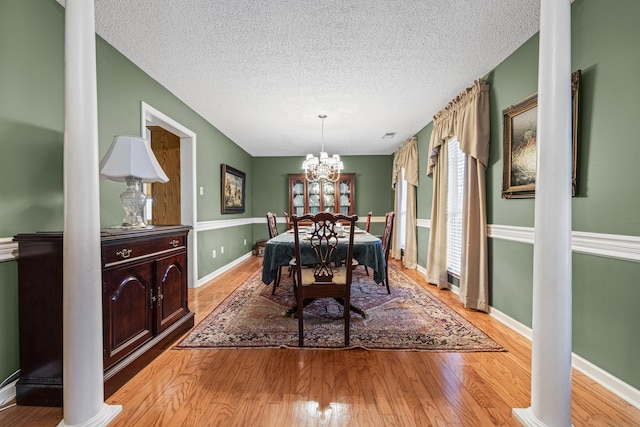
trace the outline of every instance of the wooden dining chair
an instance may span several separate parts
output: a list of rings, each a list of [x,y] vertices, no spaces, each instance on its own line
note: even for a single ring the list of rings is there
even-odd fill
[[[367,218],[365,228],[365,230],[368,234],[370,231],[370,226],[372,214],[372,211],[368,211]],[[360,265],[356,260],[354,260],[352,266],[354,269]],[[369,276],[368,266],[364,265],[366,275]]]
[[[294,231],[295,253],[296,258],[301,260],[301,239],[307,239],[314,258],[314,265],[310,268],[303,268],[300,262],[294,268],[295,279],[294,284],[294,293],[296,298],[299,327],[299,346],[304,347],[304,307],[314,299],[321,298],[334,298],[343,306],[345,346],[349,346],[350,301],[352,274],[352,268],[347,268],[343,265],[351,266],[353,256],[354,227],[358,215],[349,216],[324,212],[314,215],[292,216]],[[338,237],[336,225],[340,221],[348,231],[348,242],[345,253],[338,249]],[[307,233],[300,234],[301,227],[300,222],[310,220],[312,225]],[[336,263],[337,259],[344,257],[344,263]]]
[[[284,212],[284,217],[286,225],[287,230],[291,229],[292,227],[291,221],[290,219],[290,215],[286,212]]]
[[[279,233],[277,226],[277,218],[276,214],[268,211],[266,215],[269,234],[269,239],[276,237]],[[272,291],[272,295],[276,295],[275,294],[276,289],[279,285],[282,274],[282,270],[283,266],[279,266],[276,272]],[[296,263],[293,257],[289,262],[289,268],[292,268],[292,264]]]
[[[365,230],[368,234],[370,232],[370,228],[372,213],[372,211],[369,211],[367,215],[366,225],[365,226]]]
[[[277,226],[277,219],[276,214],[271,212],[267,212],[266,216],[269,235],[269,239],[276,237],[279,233]]]
[[[385,225],[382,237],[381,236],[382,246],[383,250],[385,259],[385,277],[384,282],[387,289],[389,295],[390,293],[390,289],[388,271],[389,256],[392,236],[393,232],[393,227],[395,214],[394,212],[390,212],[385,215]]]

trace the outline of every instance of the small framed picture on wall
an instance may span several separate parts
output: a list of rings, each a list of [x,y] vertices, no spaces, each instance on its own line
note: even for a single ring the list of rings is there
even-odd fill
[[[242,172],[225,164],[221,164],[221,214],[240,213],[245,213],[245,173]]]

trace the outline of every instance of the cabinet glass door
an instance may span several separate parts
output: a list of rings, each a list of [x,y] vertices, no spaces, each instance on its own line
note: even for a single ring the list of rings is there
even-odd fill
[[[305,210],[304,206],[305,204],[305,198],[304,181],[301,179],[296,179],[293,183],[291,188],[292,194],[292,198],[293,210],[291,214],[298,216],[303,215]]]
[[[323,181],[323,212],[335,212],[335,183],[328,181]]]
[[[319,181],[314,182],[310,182],[308,186],[309,208],[309,213],[313,214],[317,214],[320,210],[321,194],[321,186]]]
[[[339,182],[339,199],[340,213],[342,214],[349,215],[350,211],[351,198],[350,179],[341,179]]]

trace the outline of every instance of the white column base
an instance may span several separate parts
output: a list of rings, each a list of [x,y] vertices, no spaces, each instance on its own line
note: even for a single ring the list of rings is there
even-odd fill
[[[546,425],[535,417],[532,412],[531,407],[526,408],[515,408],[512,410],[512,414],[516,420],[520,422],[523,426],[528,427],[547,427]]]
[[[524,426],[531,427],[547,427],[543,423],[538,420],[533,414],[530,407],[528,408],[515,408],[512,410],[512,414],[516,419],[518,421]]]
[[[100,427],[107,426],[122,410],[122,405],[111,405],[103,404],[102,410],[95,416],[89,420],[83,423],[79,424],[66,424],[63,419],[58,425],[58,427]]]

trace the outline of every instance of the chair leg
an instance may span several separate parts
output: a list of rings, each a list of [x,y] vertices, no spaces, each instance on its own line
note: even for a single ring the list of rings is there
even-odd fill
[[[281,266],[277,268],[276,273],[274,280],[272,292],[272,295],[275,295],[276,288],[280,285],[279,284],[282,272],[282,266]]]
[[[388,269],[385,265],[385,282],[388,293],[389,295],[390,293],[389,279],[388,274]]]
[[[345,323],[345,347],[348,347],[350,342],[350,328],[349,330],[350,322],[350,304],[345,302],[345,303],[343,307]],[[344,299],[348,301],[348,298]]]
[[[298,300],[298,312],[297,312],[299,327],[299,347],[304,347],[304,335],[303,314],[303,308],[304,304],[303,300],[299,299]]]

